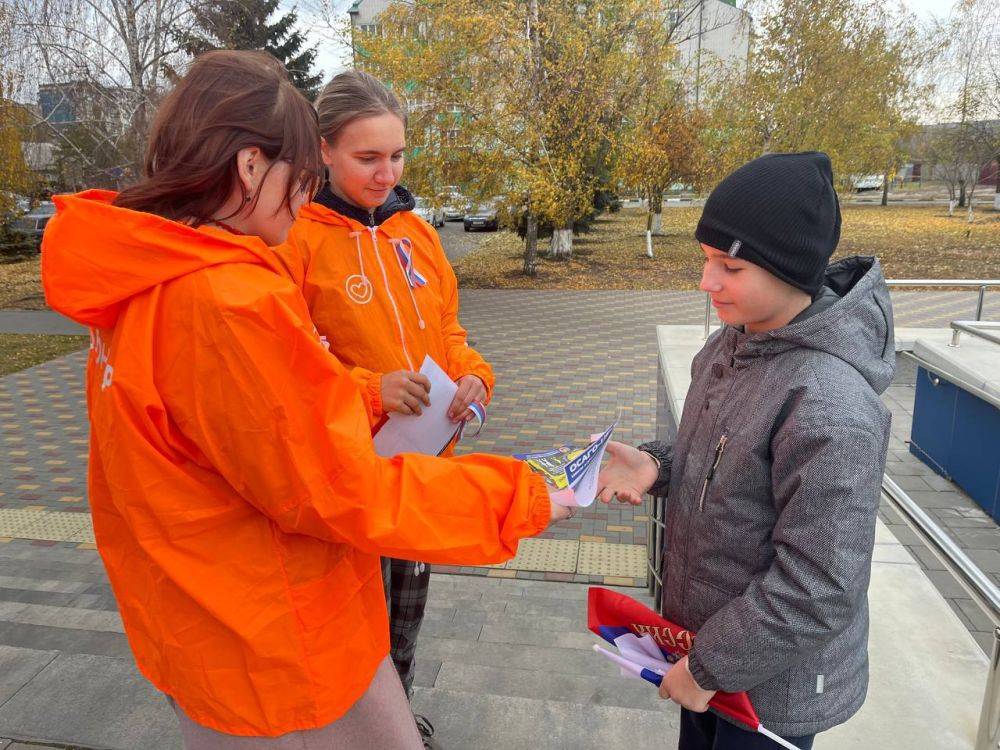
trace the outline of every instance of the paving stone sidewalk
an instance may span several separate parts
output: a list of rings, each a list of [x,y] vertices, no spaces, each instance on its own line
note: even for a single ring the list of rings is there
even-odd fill
[[[539,744],[537,734],[516,738],[525,745],[557,747],[653,746],[654,738],[674,738],[677,717],[641,702],[649,697],[607,670],[588,680],[593,660],[582,652],[582,585],[496,578],[510,569],[463,569],[483,577],[435,575],[428,623],[421,641],[419,685],[428,689],[417,706],[446,717],[448,734],[459,738],[484,729],[468,717],[497,722],[517,715],[516,726],[567,726],[558,744]],[[0,750],[25,750],[21,745],[1,738],[14,736],[38,746],[170,750],[177,747],[174,720],[162,700],[136,672],[99,557],[90,542],[0,537]],[[656,386],[655,324],[700,322],[704,299],[697,293],[615,292],[518,292],[470,290],[463,293],[462,317],[477,346],[496,366],[499,386],[487,433],[468,448],[506,452],[547,446],[601,427],[621,409],[620,439],[638,442],[652,437]],[[86,515],[85,475],[88,430],[82,393],[83,352],[0,379],[0,511]],[[997,577],[1000,550],[996,528],[983,524],[961,493],[945,485],[906,451],[906,404],[913,405],[904,369],[887,397],[896,415],[889,471],[895,478],[913,477],[912,494],[944,523],[983,568]],[[645,544],[645,520],[641,510],[597,508],[579,519],[579,526],[550,533],[552,540],[601,545]],[[970,317],[975,298],[959,293],[895,294],[897,325],[940,325],[955,317]],[[981,644],[984,628],[932,557],[886,510],[883,517],[915,554]],[[1000,294],[989,299],[988,317],[1000,318]],[[476,692],[475,683],[497,685],[493,698]],[[520,577],[546,578],[542,571],[513,571]],[[546,700],[546,690],[567,700]],[[541,649],[566,649],[547,657]]]

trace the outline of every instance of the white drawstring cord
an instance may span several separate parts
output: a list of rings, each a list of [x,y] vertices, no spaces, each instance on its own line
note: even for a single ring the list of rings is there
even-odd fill
[[[380,255],[377,239],[377,227],[368,227],[369,231],[372,237],[374,252],[382,273],[385,289],[395,314],[397,324],[400,337],[400,342],[405,356],[411,371],[416,369],[411,358],[406,345],[404,330],[398,308],[390,289],[386,271]]]
[[[366,304],[371,301],[373,294],[373,286],[365,273],[360,239],[361,231],[351,232],[349,236],[355,238],[357,251],[360,274],[353,275],[348,277],[345,283],[346,291],[349,298],[357,304]],[[354,291],[357,281],[361,282],[361,292]]]

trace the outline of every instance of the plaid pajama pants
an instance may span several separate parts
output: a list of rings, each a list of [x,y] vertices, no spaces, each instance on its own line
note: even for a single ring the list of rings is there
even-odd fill
[[[407,695],[411,697],[415,666],[415,654],[417,638],[423,619],[427,599],[430,576],[429,565],[406,560],[382,558],[382,567],[390,629],[390,655]]]

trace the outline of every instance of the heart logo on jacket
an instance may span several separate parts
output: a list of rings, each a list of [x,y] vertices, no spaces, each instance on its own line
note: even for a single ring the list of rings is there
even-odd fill
[[[367,304],[373,297],[373,286],[367,276],[355,274],[347,278],[345,286],[348,297],[354,302],[358,304]]]

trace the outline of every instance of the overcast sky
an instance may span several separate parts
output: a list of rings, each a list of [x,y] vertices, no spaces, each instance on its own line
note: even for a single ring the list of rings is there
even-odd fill
[[[300,19],[303,28],[309,35],[311,41],[319,47],[318,52],[317,65],[323,72],[325,79],[342,70],[348,57],[346,45],[330,40],[330,35],[324,28],[325,24],[310,15],[310,8],[323,5],[331,9],[331,14],[339,18],[346,18],[348,9],[354,0],[316,0],[315,5],[308,0],[297,3],[283,0],[282,6],[287,8],[297,5],[299,9]],[[922,20],[943,19],[949,14],[955,0],[897,0],[913,12]],[[744,0],[737,0],[740,6],[744,5]],[[868,0],[872,2],[882,2],[887,0]]]

